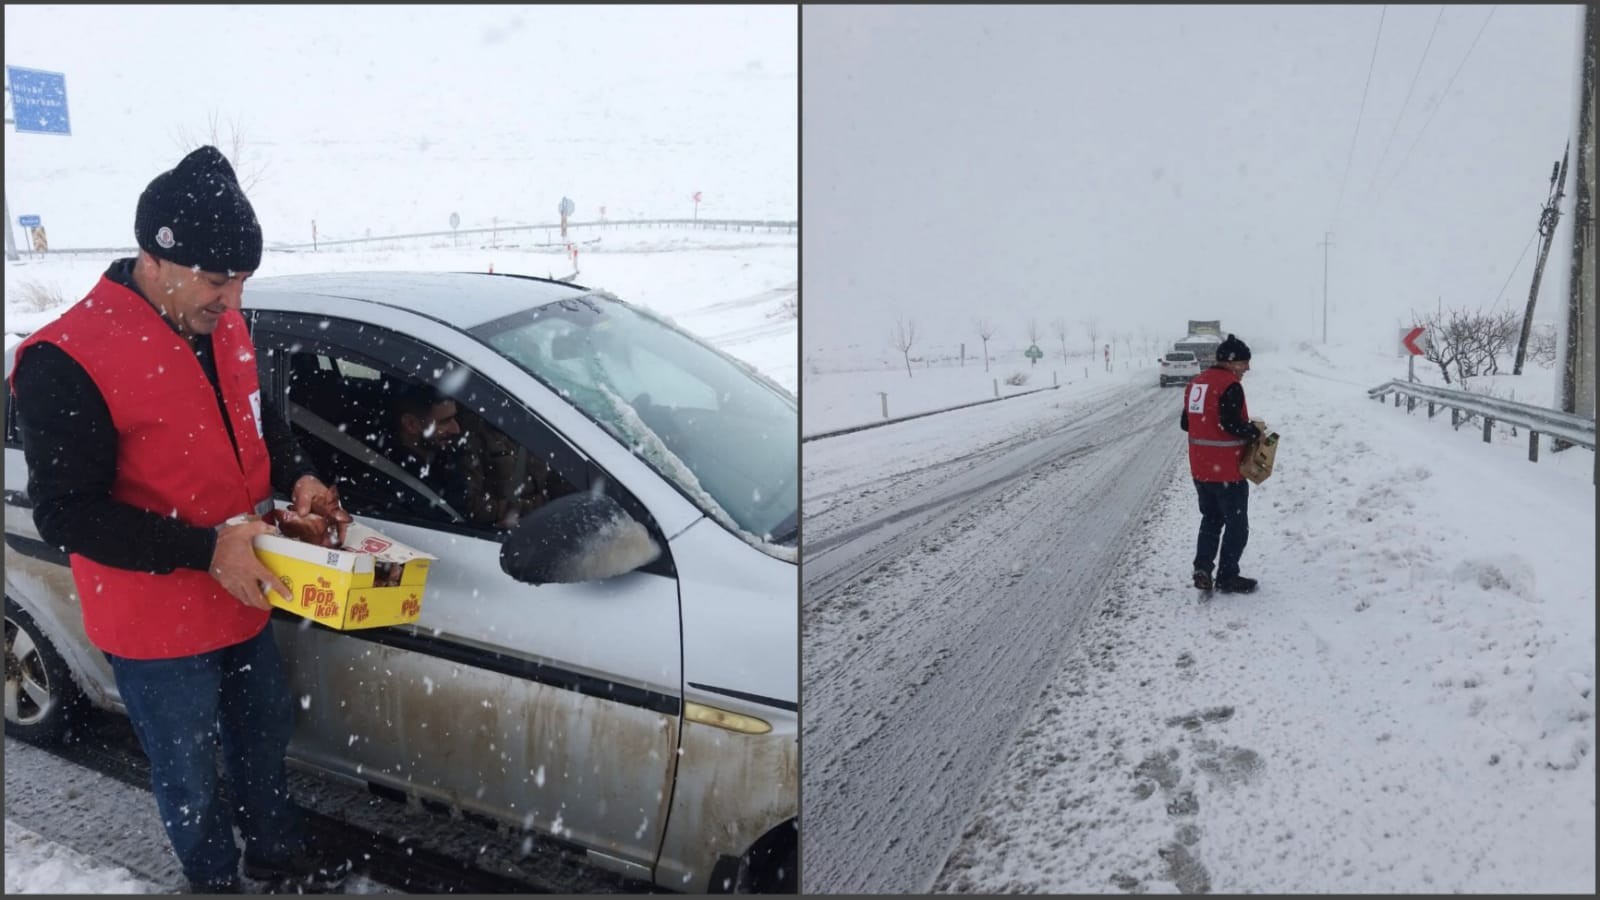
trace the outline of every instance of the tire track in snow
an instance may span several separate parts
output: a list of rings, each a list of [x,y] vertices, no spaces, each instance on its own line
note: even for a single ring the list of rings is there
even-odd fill
[[[1102,404],[1075,421],[1044,433],[844,530],[807,544],[803,598],[805,770],[802,889],[807,892],[926,892],[956,844],[979,796],[1081,617],[1100,591],[1140,513],[1179,459],[1183,441],[1171,420],[1172,393],[1128,387],[1129,404]]]

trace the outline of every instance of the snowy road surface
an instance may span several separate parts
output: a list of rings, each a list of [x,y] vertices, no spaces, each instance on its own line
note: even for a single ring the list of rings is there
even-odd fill
[[[1256,595],[1202,598],[1186,583],[1198,516],[1175,420],[1181,394],[1146,387],[1149,370],[805,445],[805,546],[821,560],[804,592],[804,888],[982,893],[1593,893],[1595,889],[1595,454],[1583,448],[1527,459],[1528,436],[1499,422],[1486,444],[1480,426],[1370,401],[1365,390],[1404,372],[1405,362],[1354,347],[1298,345],[1289,354],[1258,353],[1246,382],[1250,410],[1284,435],[1273,478],[1250,489],[1251,532],[1242,570],[1263,583]],[[1520,378],[1478,379],[1474,389],[1548,398],[1553,372],[1534,368]],[[1172,464],[1132,462],[1108,489],[1103,453],[1128,439]],[[1093,568],[1096,541],[1120,559],[1108,575]],[[1069,530],[1086,509],[1102,532]],[[1105,412],[1117,426],[1074,427]],[[1151,497],[1128,496],[1141,479]]]
[[[945,414],[807,444],[803,607],[805,776],[802,887],[807,892],[926,891],[961,833],[987,777],[1001,759],[1065,643],[1183,448],[1174,424],[1177,394],[1141,380],[1124,380],[1069,403],[1048,403],[1050,392],[1005,403],[1009,410]],[[984,416],[1015,416],[1016,404],[1030,404],[1040,412],[1024,426],[960,454],[950,454],[952,429],[972,429],[991,438]],[[830,483],[829,469],[842,468],[860,474],[862,460],[884,461],[866,484]],[[941,445],[943,456],[919,457],[918,446]]]

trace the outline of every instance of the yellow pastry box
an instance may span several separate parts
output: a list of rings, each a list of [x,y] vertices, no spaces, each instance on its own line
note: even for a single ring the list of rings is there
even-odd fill
[[[280,580],[292,599],[287,601],[271,590],[267,595],[273,605],[335,629],[350,630],[412,623],[419,617],[430,567],[435,558],[398,542],[369,527],[353,522],[348,528],[343,549],[324,548],[278,535],[259,535],[252,542],[257,556]]]

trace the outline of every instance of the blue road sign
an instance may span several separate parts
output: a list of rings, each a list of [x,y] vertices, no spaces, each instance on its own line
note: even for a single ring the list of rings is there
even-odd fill
[[[40,217],[36,215],[24,215],[19,217],[19,226],[26,228],[40,227],[41,223]]]
[[[7,68],[10,85],[16,132],[23,133],[71,135],[64,74],[11,66]]]

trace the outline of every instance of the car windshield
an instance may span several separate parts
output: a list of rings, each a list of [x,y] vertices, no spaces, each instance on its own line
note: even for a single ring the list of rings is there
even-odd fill
[[[592,292],[507,316],[474,329],[473,334],[560,394],[631,449],[713,518],[768,554],[791,560],[798,535],[798,493],[797,406],[791,394],[747,366],[657,317],[602,292]]]
[[[1181,362],[1194,361],[1195,357],[1193,353],[1187,352],[1174,352],[1166,354],[1166,359],[1169,361]]]

